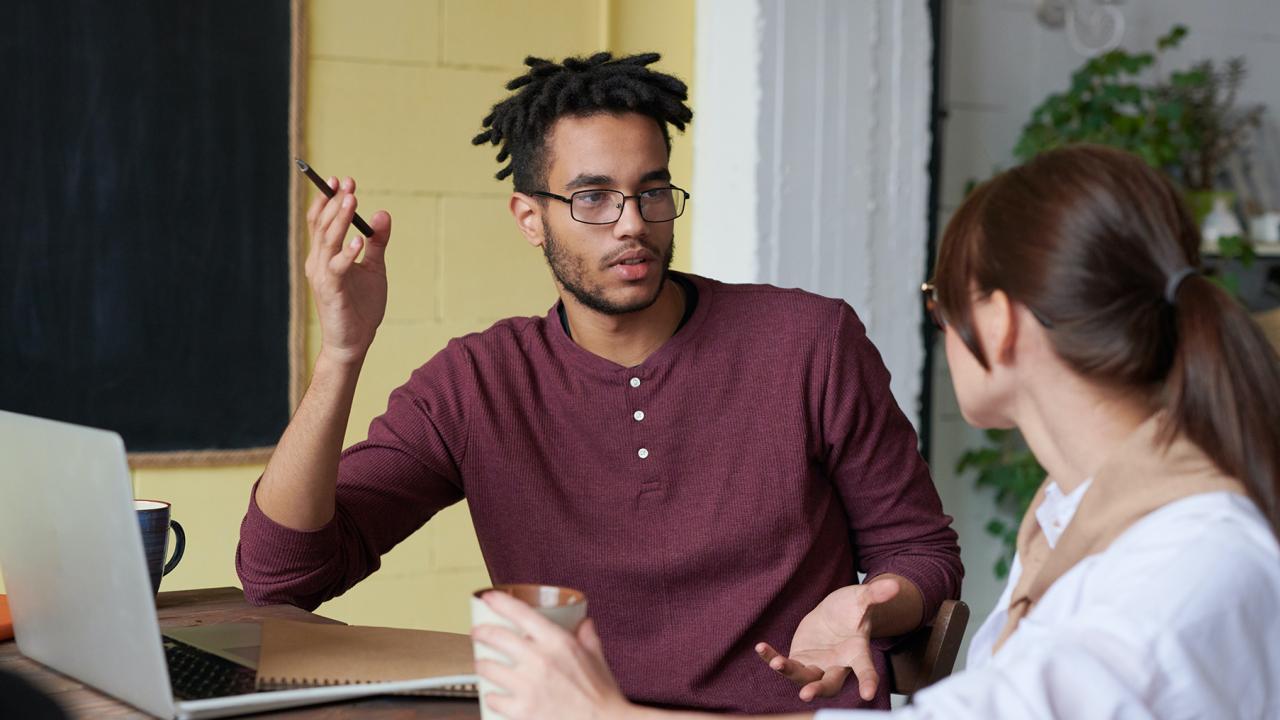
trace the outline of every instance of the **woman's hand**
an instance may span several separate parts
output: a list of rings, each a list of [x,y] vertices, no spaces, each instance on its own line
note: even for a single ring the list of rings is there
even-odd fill
[[[583,621],[574,635],[565,631],[524,603],[503,593],[491,591],[482,597],[492,609],[515,624],[519,632],[492,625],[479,625],[471,631],[474,639],[506,655],[513,665],[479,659],[475,666],[479,675],[507,693],[492,693],[481,699],[489,708],[512,720],[531,720],[547,718],[562,720],[615,719],[628,717],[635,708],[623,696],[605,661],[600,640],[590,619]]]

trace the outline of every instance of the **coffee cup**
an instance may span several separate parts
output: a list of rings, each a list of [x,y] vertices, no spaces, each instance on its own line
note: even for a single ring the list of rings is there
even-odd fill
[[[570,633],[574,633],[586,616],[587,610],[586,596],[580,591],[564,587],[533,584],[501,584],[476,591],[471,598],[472,626],[493,625],[518,630],[513,623],[497,613],[481,599],[484,594],[493,591],[506,593],[528,604],[542,615]],[[482,720],[507,720],[504,716],[488,708],[485,702],[486,696],[492,692],[501,693],[501,689],[493,686],[485,678],[480,678],[478,687]],[[511,665],[512,661],[504,654],[486,645],[476,642],[474,647],[475,660],[493,660]]]
[[[171,504],[163,501],[136,499],[134,503],[142,535],[145,557],[154,595],[158,594],[161,578],[176,568],[182,558],[185,548],[185,533],[181,525],[175,520],[171,520]],[[172,557],[166,563],[169,531],[171,527],[177,540]]]

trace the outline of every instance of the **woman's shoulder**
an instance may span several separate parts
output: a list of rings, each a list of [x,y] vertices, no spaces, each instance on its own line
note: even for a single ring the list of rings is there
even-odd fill
[[[1173,555],[1208,559],[1229,550],[1266,563],[1280,573],[1280,544],[1265,517],[1254,502],[1246,496],[1231,492],[1207,492],[1183,498],[1154,511],[1135,523],[1117,538],[1108,549],[1108,553],[1145,553]]]
[[[1280,611],[1280,545],[1262,513],[1248,497],[1228,492],[1211,492],[1183,498],[1149,514],[1122,534],[1102,553],[1091,559],[1087,593],[1096,597],[1108,596],[1129,609],[1139,608],[1146,621],[1166,627],[1190,625],[1225,612],[1256,610],[1265,607],[1271,614]]]

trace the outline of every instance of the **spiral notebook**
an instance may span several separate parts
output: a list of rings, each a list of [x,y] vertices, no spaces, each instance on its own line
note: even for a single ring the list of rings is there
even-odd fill
[[[323,624],[267,619],[262,622],[262,641],[257,672],[257,686],[262,691],[316,686],[420,680],[421,684],[414,687],[411,694],[441,697],[476,697],[472,643],[470,636],[451,633],[407,629]]]

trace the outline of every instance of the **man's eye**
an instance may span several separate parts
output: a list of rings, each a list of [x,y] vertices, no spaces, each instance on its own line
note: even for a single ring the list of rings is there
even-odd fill
[[[587,206],[595,206],[603,204],[608,201],[609,192],[587,192],[581,193],[574,196],[575,201]]]
[[[660,200],[669,197],[671,192],[669,188],[655,188],[641,193],[642,200],[647,201]]]

